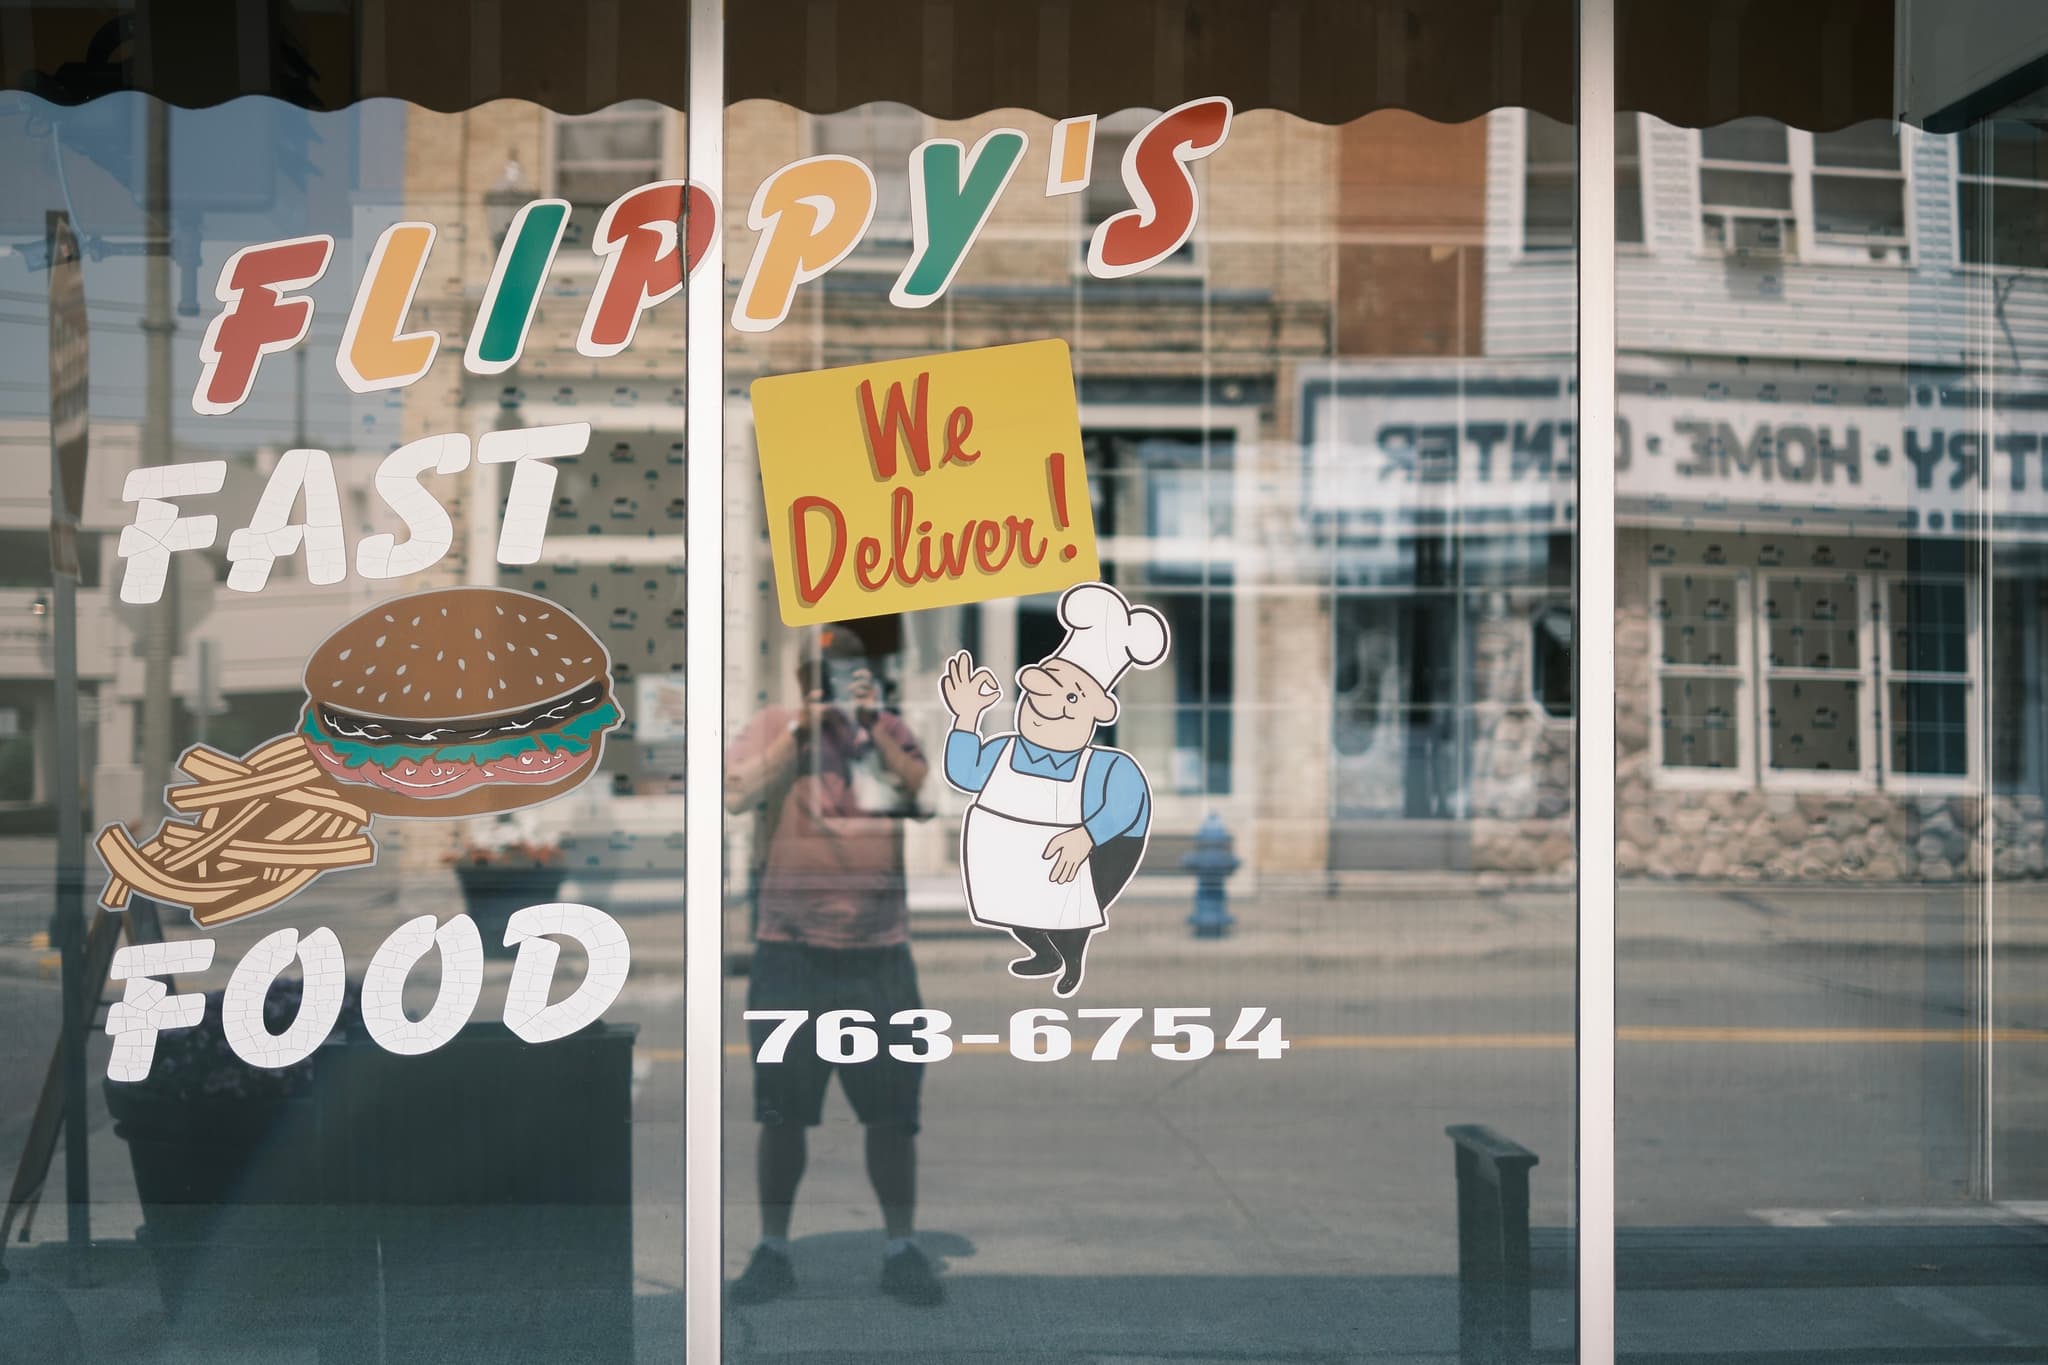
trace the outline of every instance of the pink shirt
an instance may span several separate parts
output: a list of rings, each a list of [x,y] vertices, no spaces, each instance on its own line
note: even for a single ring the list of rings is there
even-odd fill
[[[756,801],[780,800],[776,817],[757,824],[757,831],[772,826],[760,880],[756,934],[759,941],[800,943],[838,949],[888,946],[908,942],[908,923],[902,859],[902,817],[876,809],[878,791],[895,801],[899,790],[876,752],[873,737],[846,712],[833,710],[800,745],[795,772],[782,774]],[[802,714],[797,708],[769,706],[752,719],[728,748],[728,764],[757,761],[783,738]],[[885,710],[872,723],[913,756],[922,752],[902,718]],[[855,765],[881,776],[880,784],[862,782],[869,808],[856,796]]]

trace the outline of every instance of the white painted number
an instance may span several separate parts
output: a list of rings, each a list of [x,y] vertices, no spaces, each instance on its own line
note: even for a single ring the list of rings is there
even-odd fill
[[[1078,1018],[1103,1018],[1111,1021],[1096,1043],[1090,1055],[1092,1061],[1114,1061],[1119,1057],[1123,1040],[1144,1014],[1141,1008],[1090,1008],[1078,1011]]]
[[[1154,1037],[1184,1039],[1186,1046],[1177,1046],[1164,1042],[1153,1042],[1152,1051],[1155,1056],[1171,1060],[1196,1060],[1208,1056],[1214,1049],[1214,1031],[1204,1024],[1182,1022],[1182,1018],[1205,1018],[1212,1012],[1206,1007],[1162,1007],[1154,1010]]]
[[[912,1025],[912,1044],[897,1043],[890,1046],[890,1056],[902,1061],[924,1063],[943,1060],[952,1053],[954,1044],[948,1033],[952,1023],[951,1016],[942,1010],[914,1009],[896,1012],[889,1021],[896,1025]],[[923,1044],[922,1049],[914,1044]]]
[[[790,1041],[808,1017],[808,1010],[746,1010],[743,1017],[749,1021],[760,1019],[779,1021],[761,1045],[757,1058],[762,1064],[777,1064],[782,1062]]]
[[[1011,1055],[1022,1060],[1043,1062],[1060,1060],[1069,1055],[1072,1047],[1071,1034],[1062,1026],[1067,1018],[1065,1012],[1055,1009],[1020,1011],[1012,1015],[1010,1023],[1009,1044]]]
[[[860,1064],[879,1057],[882,1043],[873,1013],[847,1009],[816,1015],[814,1047],[821,1060],[836,1064]],[[1208,1007],[1159,1007],[1152,1010],[1152,1055],[1165,1060],[1194,1061],[1211,1056],[1216,1049],[1216,1031],[1204,1021],[1213,1013]],[[1064,1010],[1031,1008],[1011,1015],[1007,1041],[1010,1055],[1031,1062],[1055,1062],[1071,1056],[1074,1042]],[[889,1016],[888,1025],[909,1030],[907,1040],[888,1044],[889,1055],[899,1061],[923,1064],[944,1060],[956,1052],[952,1015],[940,1010],[919,1008],[899,1011]],[[1279,1060],[1290,1048],[1281,1019],[1259,1006],[1243,1006],[1222,1045],[1226,1051],[1248,1051],[1261,1060]],[[1146,1013],[1141,1008],[1083,1008],[1072,1017],[1104,1023],[1088,1054],[1093,1061],[1115,1061],[1122,1055],[1124,1044]],[[774,1021],[759,1047],[757,1062],[779,1064],[811,1015],[802,1010],[746,1010],[745,1020]],[[994,1034],[967,1034],[969,1042],[992,1041]]]
[[[1244,1006],[1224,1045],[1226,1050],[1250,1050],[1261,1060],[1279,1060],[1291,1045],[1282,1034],[1282,1020],[1277,1016],[1267,1021],[1253,1039],[1252,1031],[1266,1015],[1265,1008],[1256,1006]]]
[[[879,1043],[873,1027],[874,1016],[867,1011],[847,1009],[823,1012],[816,1019],[817,1052],[821,1059],[836,1063],[858,1063],[870,1060],[878,1055]]]

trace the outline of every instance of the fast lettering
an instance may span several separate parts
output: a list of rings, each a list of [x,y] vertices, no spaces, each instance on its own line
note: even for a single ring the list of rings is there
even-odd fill
[[[346,532],[330,454],[319,449],[292,449],[278,458],[248,524],[229,536],[227,587],[244,593],[262,590],[277,559],[303,553],[309,583],[339,583],[347,574]],[[424,437],[401,446],[383,460],[373,481],[379,497],[407,529],[404,541],[391,532],[366,536],[357,544],[353,567],[362,579],[400,578],[432,567],[452,549],[454,531],[448,511],[427,481],[462,474],[473,461],[469,436],[451,433]],[[217,538],[217,516],[187,514],[186,505],[223,490],[228,466],[223,460],[138,468],[127,476],[122,497],[136,508],[116,547],[125,564],[119,593],[124,603],[147,604],[162,598],[172,553],[210,548]],[[553,506],[556,474],[550,461],[579,454],[587,447],[590,425],[581,422],[487,432],[475,444],[475,463],[513,466],[502,508],[497,560],[505,564],[537,563]]]

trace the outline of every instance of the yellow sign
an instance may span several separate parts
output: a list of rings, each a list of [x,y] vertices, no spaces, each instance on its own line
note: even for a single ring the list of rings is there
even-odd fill
[[[782,620],[796,626],[1055,591],[1100,577],[1069,350],[1056,339],[764,378],[752,384],[754,419]]]

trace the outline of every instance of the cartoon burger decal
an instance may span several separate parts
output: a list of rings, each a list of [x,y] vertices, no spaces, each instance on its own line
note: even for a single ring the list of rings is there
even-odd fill
[[[308,697],[299,731],[314,761],[346,798],[374,814],[414,818],[473,815],[532,805],[571,790],[596,771],[605,735],[623,719],[613,698],[607,652],[591,632],[554,602],[505,589],[461,588],[417,594],[363,614],[337,631],[310,657],[304,679]]]
[[[274,908],[327,871],[374,862],[373,816],[424,819],[472,816],[539,804],[577,787],[598,771],[605,735],[624,722],[612,691],[609,655],[595,635],[556,602],[503,588],[465,587],[424,592],[384,602],[343,625],[311,654],[304,678],[308,696],[297,731],[267,742],[239,758],[201,744],[185,751],[177,765],[188,781],[166,788],[165,801],[175,814],[139,846],[121,824],[105,826],[95,843],[111,874],[100,902],[121,910],[135,891],[189,909],[196,923],[208,927]]]

